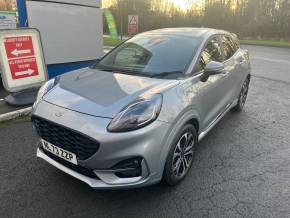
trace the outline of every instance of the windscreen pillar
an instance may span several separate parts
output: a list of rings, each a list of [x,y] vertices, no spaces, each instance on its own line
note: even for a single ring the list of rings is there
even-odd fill
[[[45,60],[47,65],[49,78],[51,78],[63,73],[92,65],[97,58],[103,55],[103,24],[102,17],[101,0],[25,0],[27,1],[18,0],[19,20],[20,25],[23,27],[37,28],[41,34]]]

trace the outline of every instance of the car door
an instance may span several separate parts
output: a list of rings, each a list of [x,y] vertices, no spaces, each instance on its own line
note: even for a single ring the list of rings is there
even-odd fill
[[[241,48],[240,49],[240,44],[238,39],[236,35],[232,34],[230,36],[229,34],[229,39],[231,42],[233,49],[235,51],[235,55],[234,53],[233,57],[235,59],[235,63],[237,64],[236,68],[235,73],[233,76],[234,90],[233,89],[234,95],[234,97],[237,98],[240,93],[241,89],[241,87],[247,75],[249,74],[250,70],[249,54],[248,51]]]
[[[218,116],[224,112],[228,106],[231,99],[231,94],[229,94],[230,88],[228,81],[228,76],[227,71],[226,72],[215,75],[210,76],[205,82],[200,81],[198,85],[198,91],[200,110],[199,109],[201,124],[201,129],[204,130],[212,124]],[[203,50],[200,57],[198,70],[202,72],[207,64],[211,61],[223,62],[225,60],[224,57],[223,48],[221,44],[220,36],[216,35],[209,40]],[[227,70],[230,70],[228,64]]]
[[[227,94],[229,99],[233,102],[237,97],[237,90],[240,91],[239,87],[241,83],[241,65],[243,62],[243,57],[239,48],[237,44],[235,44],[231,36],[229,35],[221,35],[221,40],[223,49],[224,57],[224,62],[225,78],[227,81],[225,85],[227,86],[228,92]]]

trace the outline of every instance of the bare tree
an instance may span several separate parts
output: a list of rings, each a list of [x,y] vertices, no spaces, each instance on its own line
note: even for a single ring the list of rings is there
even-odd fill
[[[188,6],[186,10],[178,8],[176,4],[171,0],[121,0],[122,11],[118,12],[118,6],[115,2],[110,6],[118,22],[121,18],[127,21],[127,15],[131,13],[137,13],[140,19],[139,28],[142,31],[165,27],[173,27],[184,26],[195,27],[202,26],[226,29],[236,33],[244,37],[276,37],[290,38],[290,0],[203,0],[202,4],[197,5],[195,0],[187,0]],[[123,22],[123,29],[127,31],[127,22]],[[120,29],[120,24],[118,24],[118,28]],[[113,2],[118,0],[112,0]]]
[[[3,11],[11,11],[15,9],[15,0],[0,0],[0,10]]]

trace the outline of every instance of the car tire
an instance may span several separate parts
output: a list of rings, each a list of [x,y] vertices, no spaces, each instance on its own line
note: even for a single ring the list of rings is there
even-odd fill
[[[249,88],[250,81],[250,77],[248,76],[246,80],[244,81],[241,92],[240,91],[238,102],[236,106],[232,108],[232,111],[235,112],[241,112],[243,109],[246,102],[247,97]]]
[[[187,124],[180,130],[171,147],[167,158],[164,170],[163,176],[163,180],[165,184],[172,186],[176,185],[184,179],[188,173],[191,167],[194,160],[195,153],[197,142],[197,133],[195,127],[191,124]]]

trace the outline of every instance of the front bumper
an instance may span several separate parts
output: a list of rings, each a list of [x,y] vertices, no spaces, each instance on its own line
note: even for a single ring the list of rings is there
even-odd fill
[[[77,179],[89,185],[90,187],[98,189],[107,189],[118,188],[127,187],[125,188],[134,187],[139,187],[143,186],[149,181],[151,177],[150,175],[144,178],[140,177],[130,181],[131,180],[123,181],[116,181],[116,179],[114,184],[110,183],[103,182],[103,180],[99,179],[94,179],[81,174],[69,168],[62,165],[48,156],[39,148],[37,150],[37,157],[38,157],[44,160],[53,166],[64,172]]]
[[[125,133],[111,133],[107,132],[106,127],[112,119],[91,116],[62,108],[43,101],[37,105],[33,112],[33,116],[37,116],[66,127],[70,128],[97,140],[100,144],[99,150],[92,156],[85,160],[78,160],[81,166],[91,170],[96,174],[98,178],[92,178],[82,174],[64,165],[50,157],[38,147],[37,156],[41,158],[57,168],[70,175],[86,183],[93,188],[105,189],[139,187],[156,183],[160,181],[162,177],[165,162],[163,157],[164,149],[164,145],[169,128],[169,124],[161,121],[156,121],[149,125],[139,130]],[[119,178],[111,168],[121,161],[128,159],[134,157],[143,157],[141,164],[142,170],[142,175],[136,177],[126,178]]]

